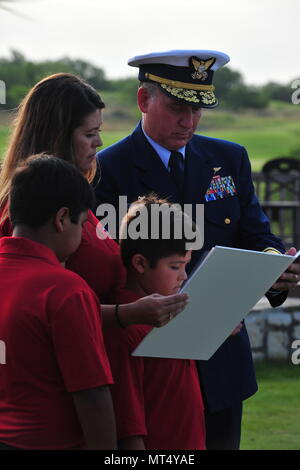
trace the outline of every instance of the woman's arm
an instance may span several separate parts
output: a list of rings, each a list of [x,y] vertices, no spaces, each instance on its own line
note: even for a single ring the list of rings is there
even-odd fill
[[[188,294],[178,294],[167,296],[162,296],[157,293],[141,298],[134,302],[126,304],[119,305],[118,312],[119,320],[124,327],[134,324],[145,324],[157,327],[161,327],[168,323],[170,319],[180,313],[184,309],[188,302]],[[116,317],[116,305],[102,305],[101,309],[104,327],[119,327],[120,325]]]

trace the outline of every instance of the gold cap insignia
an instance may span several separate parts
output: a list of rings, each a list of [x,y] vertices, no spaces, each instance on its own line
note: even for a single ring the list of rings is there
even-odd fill
[[[196,57],[191,57],[191,61],[193,66],[195,70],[195,72],[191,74],[192,78],[195,79],[205,80],[208,76],[207,70],[214,64],[216,60],[215,58],[211,58],[205,61]]]

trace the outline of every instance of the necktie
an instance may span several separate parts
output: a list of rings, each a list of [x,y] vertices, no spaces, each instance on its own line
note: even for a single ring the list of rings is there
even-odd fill
[[[180,194],[181,199],[183,195],[184,183],[184,162],[182,154],[180,152],[172,151],[170,157],[169,162],[170,174],[174,181],[177,187]]]

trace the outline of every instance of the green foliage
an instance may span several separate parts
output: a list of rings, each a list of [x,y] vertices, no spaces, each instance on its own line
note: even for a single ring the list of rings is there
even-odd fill
[[[137,95],[138,85],[138,81],[134,78],[123,78],[125,79],[110,80],[110,90],[116,94],[119,98],[122,104],[132,106],[132,107],[136,106]]]
[[[285,85],[281,85],[274,82],[270,82],[268,83],[262,87],[262,92],[266,97],[268,101],[273,100],[288,102],[291,100],[291,86]]]
[[[7,104],[9,108],[13,107],[17,107],[20,102],[26,95],[30,89],[31,88],[20,84],[14,84],[8,89],[7,94]]]
[[[106,106],[105,113],[105,119],[117,122],[123,121],[127,126],[140,119],[140,113],[137,106],[137,98],[136,98],[138,83],[133,79],[125,79],[123,80],[112,80],[110,83],[110,89],[108,90],[101,91],[101,96],[104,101]]]
[[[215,72],[214,77],[214,84],[218,91],[218,95],[222,98],[226,99],[227,94],[233,89],[237,87],[243,86],[243,79],[241,73],[237,71],[232,70],[228,66],[222,68]]]
[[[269,98],[264,94],[261,88],[250,87],[245,85],[242,76],[239,72],[232,70],[228,67],[224,67],[216,72],[214,78],[214,83],[217,91],[217,95],[223,107],[231,110],[252,109],[264,109],[268,104]]]
[[[68,73],[72,73],[78,75],[87,81],[97,89],[105,90],[109,88],[109,82],[106,80],[104,70],[82,60],[73,60],[66,57],[55,61],[30,62],[26,60],[25,56],[17,51],[13,50],[10,58],[0,58],[0,79],[6,83],[7,95],[7,101],[6,108],[8,109],[16,107],[31,87],[40,80],[45,77],[52,74],[61,72]]]
[[[65,57],[59,59],[36,62],[28,61],[25,56],[16,50],[12,50],[10,58],[0,58],[0,79],[6,83],[7,93],[7,109],[16,107],[27,92],[33,85],[46,76],[59,72],[72,73],[80,76],[102,93],[107,91],[109,98],[108,102],[110,107],[109,111],[111,118],[129,120],[137,118],[136,96],[138,81],[134,78],[107,80],[102,69],[90,63],[80,59],[72,59]],[[290,86],[281,85],[271,82],[261,87],[252,87],[246,85],[240,72],[225,67],[215,72],[214,81],[217,94],[223,109],[239,111],[246,109],[266,109],[272,100],[278,100],[285,103],[290,102],[291,96]]]
[[[268,100],[264,94],[257,88],[251,87],[247,87],[243,85],[238,85],[240,86],[233,87],[228,93],[226,97],[226,106],[233,110],[250,109],[262,109],[267,107]]]

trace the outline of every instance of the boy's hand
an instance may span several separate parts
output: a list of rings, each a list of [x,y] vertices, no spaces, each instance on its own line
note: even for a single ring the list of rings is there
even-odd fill
[[[144,297],[143,297],[135,302],[136,306],[136,319],[135,323],[148,324],[157,327],[161,327],[165,325],[173,318],[177,315],[184,309],[188,302],[188,295],[184,293],[185,294],[176,294],[168,296],[163,296],[159,294],[154,294]]]

